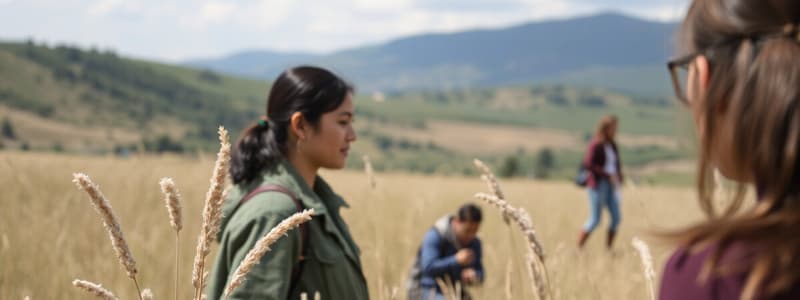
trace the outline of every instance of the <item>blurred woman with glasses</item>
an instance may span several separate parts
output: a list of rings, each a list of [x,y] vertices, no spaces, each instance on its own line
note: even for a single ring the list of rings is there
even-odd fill
[[[800,0],[694,0],[678,32],[679,58],[668,63],[677,97],[691,111],[699,140],[698,182],[697,187],[700,206],[707,216],[706,220],[672,235],[681,245],[664,267],[660,299],[800,299],[800,154]],[[713,173],[715,169],[739,186],[730,204],[720,211],[715,207]],[[742,210],[746,185],[755,186],[755,202]]]

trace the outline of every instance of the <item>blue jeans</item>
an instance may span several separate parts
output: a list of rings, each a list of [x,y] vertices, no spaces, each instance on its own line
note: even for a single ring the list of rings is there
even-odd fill
[[[619,204],[619,199],[615,188],[608,179],[600,179],[597,183],[596,187],[588,189],[589,196],[590,212],[589,218],[583,228],[586,233],[592,232],[597,226],[600,220],[602,207],[606,207],[608,210],[611,217],[611,221],[609,225],[609,231],[616,231],[621,219]]]

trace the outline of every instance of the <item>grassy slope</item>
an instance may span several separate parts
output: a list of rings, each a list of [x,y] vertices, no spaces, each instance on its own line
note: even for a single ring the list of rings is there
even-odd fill
[[[88,51],[66,47],[51,47],[13,43],[0,43],[0,118],[10,118],[20,138],[16,140],[0,139],[3,146],[15,148],[26,142],[35,149],[63,148],[68,151],[105,152],[119,145],[132,145],[161,136],[168,136],[180,142],[188,150],[213,148],[218,123],[227,126],[236,138],[240,129],[262,113],[268,82],[244,79],[193,69],[119,57],[112,53]],[[614,113],[622,119],[622,132],[626,134],[671,137],[676,134],[675,109],[660,99],[643,99],[597,89],[552,86],[516,86],[493,89],[462,89],[446,91],[420,91],[389,95],[384,103],[363,95],[357,97],[357,117],[378,128],[406,127],[425,131],[429,120],[445,120],[482,124],[508,125],[520,128],[558,129],[579,137],[588,134],[602,114]],[[408,141],[390,130],[371,130],[362,126],[359,130],[361,140],[354,147],[355,156],[371,155],[378,169],[455,173],[469,173],[473,170],[465,163],[474,155],[439,146],[436,142]],[[626,149],[625,157],[628,163],[640,165],[650,161],[686,157],[686,150],[642,146]],[[523,169],[531,170],[536,162],[536,153],[518,153],[517,146],[477,156],[499,164],[508,155],[517,155]],[[582,148],[557,150],[555,177],[570,177]],[[350,167],[360,167],[360,159],[351,159]]]
[[[143,138],[161,135],[169,135],[176,139],[184,139],[189,144],[205,145],[213,140],[216,124],[222,124],[238,131],[246,122],[259,114],[252,109],[263,105],[263,95],[268,86],[265,82],[236,78],[208,72],[118,57],[114,54],[85,51],[69,48],[54,48],[5,43],[0,45],[0,98],[0,105],[5,106],[7,112],[27,111],[51,122],[57,122],[90,130],[94,128],[107,127],[130,132]],[[87,142],[102,145],[106,144],[101,138]],[[24,138],[36,140],[42,137],[36,134]]]

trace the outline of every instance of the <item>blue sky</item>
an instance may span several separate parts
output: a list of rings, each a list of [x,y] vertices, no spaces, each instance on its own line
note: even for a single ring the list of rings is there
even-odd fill
[[[378,43],[400,37],[427,32],[450,32],[476,28],[495,28],[531,21],[571,17],[612,10],[652,20],[671,21],[679,19],[685,12],[688,0],[392,0],[142,0],[0,0],[0,39],[32,39],[50,44],[60,43],[114,50],[125,55],[173,62],[189,59],[221,56],[242,50],[263,49],[325,53],[351,47]]]

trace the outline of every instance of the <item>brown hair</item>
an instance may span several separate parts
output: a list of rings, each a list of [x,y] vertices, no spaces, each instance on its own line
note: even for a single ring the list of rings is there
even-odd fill
[[[602,118],[598,123],[596,127],[595,134],[595,138],[605,142],[614,142],[614,138],[611,134],[610,130],[612,126],[617,124],[618,120],[616,116],[612,115],[607,115]]]
[[[700,205],[708,217],[707,221],[675,235],[694,251],[702,245],[716,245],[700,276],[703,281],[711,276],[728,275],[734,272],[747,272],[747,280],[741,298],[768,297],[785,292],[798,282],[800,265],[800,184],[798,152],[800,148],[800,45],[797,26],[800,21],[800,0],[694,0],[678,34],[679,54],[700,53],[708,57],[710,77],[706,94],[697,96],[705,98],[698,110],[702,117],[705,134],[700,142],[700,154],[697,185]],[[714,182],[712,178],[712,158],[715,136],[724,135],[735,136],[735,142],[729,150],[737,170],[743,170],[755,181],[760,199],[752,209],[741,212],[745,184],[740,182],[731,203],[721,215],[717,214],[714,203]],[[749,259],[730,263],[722,258],[726,250],[737,244],[748,245],[753,252]],[[728,116],[722,121],[717,114],[724,110]]]

